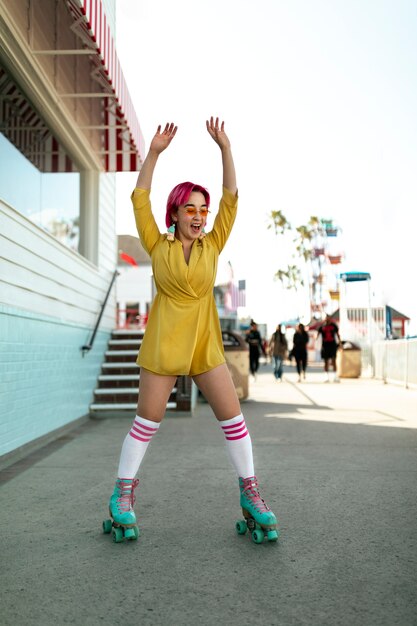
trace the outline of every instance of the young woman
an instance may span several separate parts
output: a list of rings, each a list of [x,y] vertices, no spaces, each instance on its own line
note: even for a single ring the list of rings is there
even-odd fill
[[[283,370],[283,361],[287,358],[288,348],[288,343],[285,335],[282,331],[281,325],[279,324],[271,338],[270,343],[270,347],[271,353],[273,357],[274,363],[274,375],[277,380],[282,380]]]
[[[139,175],[132,199],[138,233],[143,246],[151,258],[157,294],[153,303],[137,362],[140,367],[140,386],[136,418],[123,443],[115,487],[109,505],[115,542],[122,539],[122,528],[126,537],[134,539],[139,535],[133,509],[134,491],[139,481],[135,478],[149,443],[158,430],[165,413],[166,405],[178,375],[190,375],[210,405],[223,431],[230,458],[239,478],[241,507],[250,527],[254,527],[253,519],[258,525],[258,539],[264,535],[259,525],[265,529],[270,540],[277,540],[276,517],[260,497],[253,465],[251,440],[225,360],[220,326],[213,293],[218,257],[230,234],[237,212],[237,192],[236,177],[230,142],[224,129],[224,122],[211,118],[206,124],[208,133],[220,148],[223,168],[223,192],[218,212],[211,230],[206,236],[204,230],[209,212],[210,196],[206,188],[188,182],[177,185],[169,194],[166,213],[167,234],[161,234],[151,211],[150,192],[154,169],[160,155],[170,144],[177,132],[177,127],[171,123],[166,124],[163,131],[159,125]],[[243,521],[237,532],[246,532],[246,525]]]
[[[341,382],[337,375],[336,357],[338,349],[342,347],[342,345],[338,327],[329,314],[327,314],[325,320],[318,330],[317,337],[322,337],[322,344],[321,355],[324,361],[325,378],[325,382],[330,382],[329,373],[330,365],[331,363],[334,374],[334,382]]]
[[[250,326],[246,334],[246,340],[249,345],[249,363],[250,371],[254,379],[256,379],[256,375],[259,368],[259,359],[261,351],[265,356],[265,350],[263,345],[262,338],[257,325],[252,319]]]
[[[298,375],[298,382],[302,382],[302,376],[305,381],[306,376],[307,360],[307,345],[309,341],[309,337],[305,329],[304,325],[301,323],[297,325],[296,330],[293,337],[293,344],[292,353],[295,358],[297,371]]]

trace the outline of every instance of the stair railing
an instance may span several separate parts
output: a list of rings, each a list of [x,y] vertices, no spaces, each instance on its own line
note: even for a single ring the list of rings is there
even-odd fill
[[[90,351],[92,349],[97,331],[109,297],[112,288],[115,280],[119,273],[117,269],[113,273],[110,284],[100,311],[91,337],[88,344],[81,346],[82,356],[84,357],[86,352]]]

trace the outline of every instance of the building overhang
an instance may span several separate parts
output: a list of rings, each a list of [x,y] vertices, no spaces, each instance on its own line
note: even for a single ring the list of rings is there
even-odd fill
[[[114,42],[101,0],[15,0],[11,3],[0,0],[0,123],[2,132],[40,171],[51,172],[96,169],[107,172],[138,171],[143,160],[144,142],[142,134],[116,51]]]

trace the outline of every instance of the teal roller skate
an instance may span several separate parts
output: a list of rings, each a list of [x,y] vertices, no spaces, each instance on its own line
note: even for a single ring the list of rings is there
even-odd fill
[[[109,513],[111,518],[104,521],[102,526],[104,533],[111,533],[114,543],[120,543],[123,539],[132,540],[137,540],[139,536],[139,532],[133,507],[135,501],[134,492],[139,483],[139,479],[117,479],[114,490],[109,502]]]
[[[244,518],[236,523],[236,529],[238,534],[245,534],[249,528],[253,542],[258,544],[262,543],[265,537],[270,541],[277,541],[279,534],[277,527],[277,520],[274,514],[269,508],[259,494],[258,482],[255,476],[244,479],[239,477],[240,499],[240,503]]]

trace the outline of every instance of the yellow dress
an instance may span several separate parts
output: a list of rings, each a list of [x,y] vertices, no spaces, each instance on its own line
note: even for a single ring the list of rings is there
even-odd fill
[[[142,245],[151,257],[153,272],[157,293],[151,308],[146,329],[137,360],[138,365],[152,372],[162,375],[197,375],[210,370],[225,362],[221,330],[213,292],[218,259],[231,231],[237,212],[237,196],[224,188],[218,212],[214,221],[213,228],[204,239],[193,242],[188,265],[185,261],[182,244],[178,239],[168,242],[166,234],[161,234],[152,213],[149,190],[136,188],[131,195],[137,228]]]

